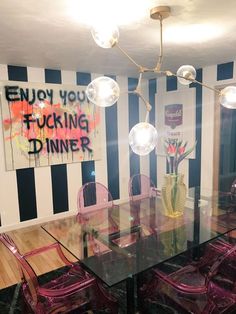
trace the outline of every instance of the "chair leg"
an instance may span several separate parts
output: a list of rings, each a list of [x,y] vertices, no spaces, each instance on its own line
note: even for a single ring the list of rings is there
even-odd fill
[[[142,286],[139,290],[139,295],[143,298],[152,298],[152,296],[154,296],[156,290],[157,292],[157,287],[159,283],[156,277],[153,277],[151,281],[149,282],[148,282]]]
[[[104,308],[104,304],[110,309],[110,313],[113,314],[117,314],[118,312],[118,305],[116,299],[113,298],[103,287],[101,283],[97,282],[96,282],[94,286],[95,289],[95,293],[97,293],[97,299],[96,306],[101,309]]]

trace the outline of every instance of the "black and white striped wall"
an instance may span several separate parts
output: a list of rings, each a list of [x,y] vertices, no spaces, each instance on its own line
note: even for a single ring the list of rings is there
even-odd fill
[[[102,126],[102,160],[38,168],[22,169],[15,171],[5,171],[4,149],[1,122],[0,151],[0,203],[1,229],[25,225],[72,213],[77,210],[76,200],[78,189],[85,183],[89,181],[98,181],[108,186],[115,200],[124,201],[128,200],[128,181],[131,175],[138,173],[143,173],[149,175],[157,186],[161,187],[163,176],[166,172],[166,161],[164,157],[157,157],[154,151],[146,157],[139,157],[131,153],[128,143],[128,134],[133,125],[145,118],[145,107],[133,94],[122,93],[117,105],[101,110]],[[216,103],[214,92],[197,85],[191,84],[189,88],[196,88],[196,137],[197,141],[196,158],[184,161],[180,169],[185,175],[185,181],[189,187],[200,185],[204,188],[212,187],[213,167],[213,146],[214,118],[213,111]],[[86,73],[68,71],[6,65],[0,65],[0,80],[14,80],[44,83],[71,84],[86,85],[99,75]],[[197,79],[213,86],[236,83],[236,73],[235,62],[228,63],[211,66],[197,71]],[[150,121],[154,126],[158,113],[158,109],[155,105],[155,94],[174,90],[178,91],[183,88],[174,78],[162,78],[145,81],[142,87],[144,95],[150,102],[153,108],[150,114]],[[132,90],[137,85],[137,79],[117,76],[116,79],[122,91]]]
[[[128,143],[128,134],[133,125],[145,118],[145,107],[135,95],[131,95],[125,92],[134,89],[137,83],[137,79],[119,76],[115,78],[123,92],[117,104],[105,109],[101,109],[102,129],[102,160],[79,163],[56,165],[46,167],[23,169],[12,171],[5,171],[4,150],[2,128],[0,139],[0,202],[1,228],[27,225],[32,223],[46,220],[50,217],[56,217],[69,214],[77,210],[76,198],[78,190],[84,183],[95,180],[108,186],[115,200],[128,201],[128,181],[131,175],[139,172],[150,175],[156,180],[156,173],[151,170],[155,155],[145,157],[141,158],[131,153]],[[94,74],[68,71],[6,65],[0,65],[0,80],[9,81],[22,81],[46,83],[88,85],[88,83],[99,75]],[[143,92],[148,99],[148,80],[143,85]],[[156,121],[152,112],[152,123]]]

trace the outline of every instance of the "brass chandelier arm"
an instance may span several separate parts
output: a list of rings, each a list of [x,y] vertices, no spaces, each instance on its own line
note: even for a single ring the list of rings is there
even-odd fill
[[[152,108],[152,107],[149,102],[145,99],[141,92],[136,89],[132,91],[128,91],[128,94],[136,94],[143,102],[146,108],[147,112],[150,112]]]
[[[118,44],[118,42],[113,46],[116,47],[139,69],[139,72],[143,73],[144,72],[155,72],[159,73],[160,70],[161,72],[161,68],[163,60],[163,26],[162,21],[163,19],[161,15],[159,16],[160,26],[160,47],[159,54],[156,66],[157,67],[150,69],[151,68],[147,68],[139,64]]]
[[[139,97],[141,98],[144,103],[146,107],[146,109],[149,113],[151,111],[152,107],[149,102],[145,99],[141,93],[138,93]]]
[[[152,107],[148,101],[146,100],[142,94],[141,89],[141,85],[143,72],[140,72],[139,75],[138,83],[135,89],[136,90],[130,91],[127,93],[139,95],[137,96],[142,100],[145,105],[147,112],[148,114],[151,111]],[[145,121],[146,123],[148,119],[148,115],[146,115]]]
[[[163,37],[162,22],[162,16],[159,17],[160,23],[160,47],[158,60],[156,65],[155,70],[157,72],[161,70],[161,68],[163,60]]]
[[[198,83],[198,84],[211,90],[215,92],[220,96],[221,95],[221,91],[215,88],[209,86],[199,81],[195,80],[193,80],[194,83]]]
[[[126,51],[122,48],[121,47],[117,42],[113,47],[117,47],[133,64],[137,67],[140,73],[149,72],[157,72],[156,69],[157,68],[148,68],[137,63]]]
[[[221,91],[220,90],[210,86],[195,79],[189,78],[183,76],[177,75],[177,74],[170,71],[162,71],[159,73],[163,73],[167,76],[174,76],[178,78],[180,78],[191,81],[192,83],[196,83],[215,92],[219,95],[221,95]]]
[[[148,123],[149,123],[149,111],[146,111],[145,122]]]
[[[116,43],[115,46],[116,47],[132,62],[139,70],[140,71],[142,71],[143,67],[136,62],[123,48],[122,49],[118,43]]]
[[[138,83],[136,87],[136,91],[140,93],[141,89],[141,85],[143,72],[140,72],[139,75]]]

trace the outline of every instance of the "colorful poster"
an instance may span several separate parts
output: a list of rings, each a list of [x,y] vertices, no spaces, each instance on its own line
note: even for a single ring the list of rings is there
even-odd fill
[[[96,160],[100,158],[100,119],[99,108],[88,101],[85,92],[85,86],[49,84],[41,84],[25,82],[8,82],[0,82],[1,94],[2,126],[4,139],[5,151],[6,169],[9,170],[32,167],[38,167],[64,163],[80,162],[90,160]]]

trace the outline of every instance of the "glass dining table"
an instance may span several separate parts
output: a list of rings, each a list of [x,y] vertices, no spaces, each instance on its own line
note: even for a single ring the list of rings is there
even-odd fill
[[[91,272],[107,285],[111,287],[123,281],[126,283],[127,313],[134,314],[136,309],[135,300],[135,278],[138,281],[143,272],[155,266],[189,250],[198,257],[200,246],[236,229],[236,212],[226,212],[217,208],[216,197],[206,193],[201,193],[199,188],[191,188],[188,192],[188,197],[186,201],[184,215],[176,218],[171,218],[164,215],[160,197],[153,197],[133,202],[129,202],[95,211],[47,222],[41,227],[82,263],[84,267]]]

